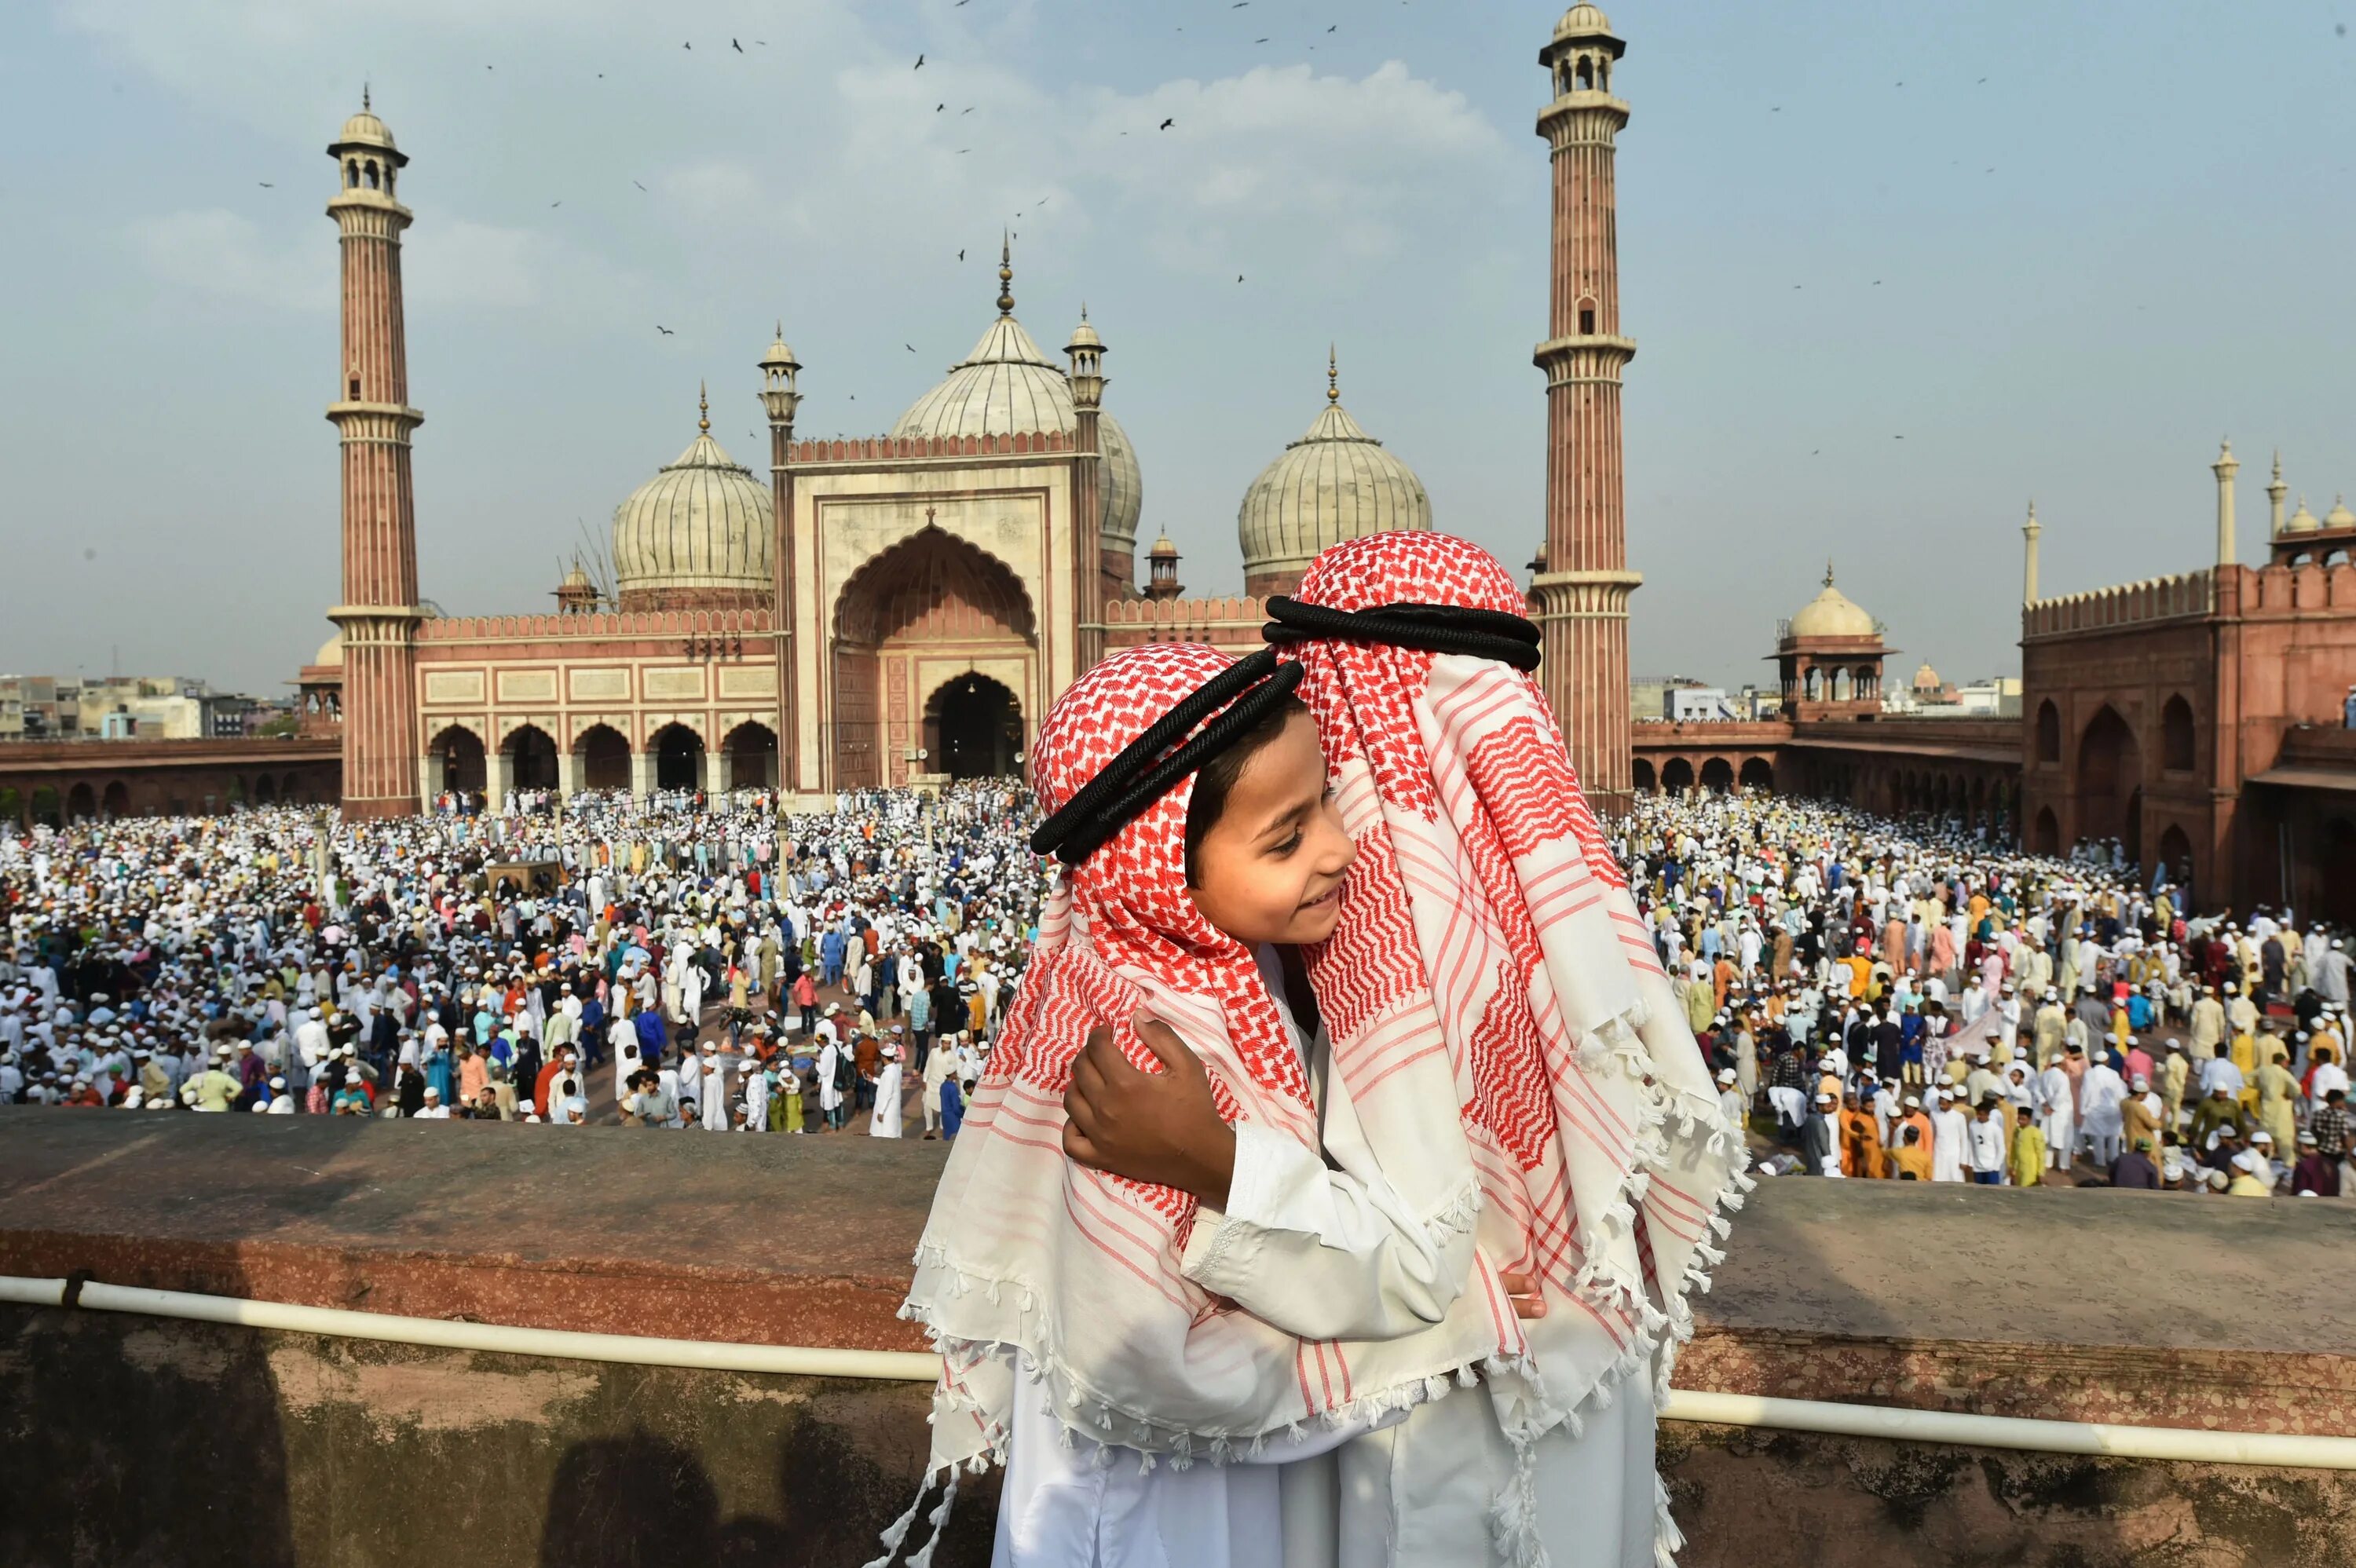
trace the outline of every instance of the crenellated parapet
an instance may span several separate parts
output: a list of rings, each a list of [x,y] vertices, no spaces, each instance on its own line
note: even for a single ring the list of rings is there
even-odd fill
[[[1104,604],[1103,617],[1107,650],[1154,643],[1195,642],[1231,649],[1260,646],[1260,631],[1267,619],[1265,599],[1248,596],[1114,600]]]
[[[1055,430],[1036,432],[925,437],[876,436],[792,442],[789,445],[789,461],[796,464],[847,462],[890,461],[1070,454],[1076,450],[1072,436]]]
[[[460,617],[428,617],[416,624],[420,644],[461,644],[494,641],[562,639],[571,641],[656,636],[765,636],[775,631],[774,619],[766,610],[739,609],[541,613]]]
[[[2023,640],[2206,616],[2214,611],[2216,575],[2212,570],[2203,570],[2041,600],[2023,607]]]
[[[2312,560],[2296,565],[2281,563],[2249,571],[2241,609],[2244,615],[2356,609],[2356,563],[2344,560],[2327,565]]]

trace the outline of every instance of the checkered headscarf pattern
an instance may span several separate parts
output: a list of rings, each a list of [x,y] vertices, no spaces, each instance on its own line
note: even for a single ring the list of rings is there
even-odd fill
[[[1493,1267],[1484,1263],[1442,1322],[1402,1339],[1375,1343],[1310,1341],[1204,1291],[1180,1267],[1196,1213],[1191,1197],[1081,1168],[1062,1156],[1063,1096],[1088,1031],[1104,1023],[1132,1062],[1151,1067],[1131,1021],[1143,1009],[1170,1026],[1204,1063],[1223,1115],[1320,1147],[1319,1125],[1297,1049],[1249,951],[1204,921],[1185,889],[1183,836],[1194,783],[1188,778],[1055,881],[1030,964],[937,1188],[905,1314],[924,1323],[944,1356],[934,1401],[935,1465],[972,1464],[1002,1456],[1018,1355],[1042,1378],[1060,1421],[1087,1436],[1155,1452],[1212,1455],[1324,1414],[1369,1415],[1438,1395],[1453,1375],[1486,1362],[1501,1375],[1528,1349]],[[1045,808],[1057,809],[1153,722],[1231,663],[1202,645],[1154,645],[1117,654],[1084,676],[1051,710],[1033,749],[1033,781]],[[1440,1237],[1463,1233],[1478,1199],[1429,1008],[1376,1033],[1389,1061],[1347,1072],[1396,1074],[1420,1115],[1393,1121],[1370,1157],[1404,1209]]]
[[[1716,1253],[1708,1240],[1742,1162],[1739,1137],[1720,1124],[1706,1067],[1676,1010],[1648,935],[1573,771],[1536,679],[1497,661],[1331,638],[1293,644],[1334,792],[1358,850],[1336,935],[1311,957],[1310,972],[1332,1031],[1337,1071],[1365,1056],[1360,1039],[1427,994],[1448,1045],[1467,1140],[1481,1179],[1483,1249],[1505,1270],[1536,1274],[1580,1309],[1552,1313],[1532,1331],[1549,1405],[1558,1406],[1687,1323],[1684,1294]],[[1294,597],[1352,613],[1398,603],[1447,604],[1525,614],[1526,602],[1510,574],[1484,550],[1443,534],[1392,532],[1339,545],[1317,558]],[[1380,1117],[1384,1085],[1352,1082],[1362,1116]]]

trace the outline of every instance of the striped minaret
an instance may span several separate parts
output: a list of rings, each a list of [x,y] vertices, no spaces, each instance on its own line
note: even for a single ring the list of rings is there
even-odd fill
[[[340,602],[328,614],[341,627],[344,653],[342,807],[348,820],[410,815],[420,809],[421,777],[415,640],[419,606],[410,436],[423,416],[408,403],[401,271],[401,237],[412,217],[395,198],[397,172],[407,161],[363,94],[363,111],[348,120],[327,153],[337,161],[338,191],[326,209],[338,225],[342,256],[342,350],[337,399],[327,411],[342,443],[342,576]]]
[[[1598,7],[1582,2],[1567,12],[1539,59],[1549,71],[1555,95],[1536,123],[1552,152],[1552,265],[1549,333],[1534,356],[1547,378],[1547,465],[1546,539],[1532,586],[1533,611],[1544,632],[1541,678],[1591,805],[1601,813],[1620,815],[1632,805],[1631,709],[1626,604],[1642,577],[1626,570],[1621,397],[1622,369],[1634,355],[1634,343],[1620,334],[1616,251],[1615,137],[1629,118],[1628,105],[1612,94],[1611,76],[1625,47]]]

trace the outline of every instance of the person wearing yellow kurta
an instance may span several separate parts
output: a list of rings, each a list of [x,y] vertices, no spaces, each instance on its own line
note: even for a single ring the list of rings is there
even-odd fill
[[[2296,1097],[2299,1087],[2286,1069],[2286,1055],[2278,1045],[2272,1046],[2267,1062],[2257,1070],[2255,1083],[2259,1123],[2271,1134],[2277,1150],[2291,1150],[2297,1147]]]
[[[2223,1035],[2226,1019],[2223,1007],[2218,998],[2216,988],[2210,986],[2194,1004],[2190,1012],[2189,1053],[2194,1061],[2205,1061],[2214,1056]]]
[[[2042,1182],[2048,1161],[2048,1150],[2045,1138],[2033,1113],[2029,1107],[2019,1107],[2016,1113],[2018,1125],[2014,1129],[2008,1168],[2008,1182],[2017,1187],[2036,1186]]]
[[[2248,1031],[2238,1031],[2233,1036],[2229,1049],[2230,1059],[2242,1074],[2243,1085],[2240,1096],[2245,1107],[2254,1112],[2257,1106],[2257,1092],[2254,1083],[2257,1066],[2255,1040]]]

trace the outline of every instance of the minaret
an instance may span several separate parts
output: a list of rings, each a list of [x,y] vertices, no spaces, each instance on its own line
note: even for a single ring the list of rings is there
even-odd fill
[[[342,601],[327,613],[342,629],[344,657],[343,812],[348,820],[403,816],[420,809],[422,782],[415,647],[419,604],[410,437],[423,417],[408,403],[400,240],[412,215],[395,199],[397,173],[407,162],[383,123],[372,114],[365,91],[362,111],[347,121],[327,152],[337,163],[338,193],[325,209],[338,224],[342,261],[342,354],[338,397],[326,415],[339,432],[342,450]]]
[[[804,788],[798,769],[798,667],[797,654],[798,607],[794,562],[794,489],[790,458],[794,422],[798,407],[798,375],[800,367],[782,335],[781,319],[772,344],[758,365],[764,379],[760,397],[771,431],[774,509],[772,613],[776,634],[777,687],[778,786],[782,792],[797,792]]]
[[[1103,339],[1088,321],[1085,305],[1066,347],[1070,368],[1067,374],[1076,416],[1073,468],[1073,569],[1077,615],[1076,667],[1085,671],[1103,657],[1104,619],[1108,601],[1133,593],[1133,561],[1124,556],[1119,561],[1120,581],[1114,581],[1103,555],[1100,538],[1103,496],[1099,413],[1106,379],[1102,372]],[[1012,278],[1002,251],[1001,281]],[[1001,311],[1011,311],[1011,297],[1001,293]]]
[[[2233,480],[2240,465],[2232,452],[2229,439],[2221,443],[2221,455],[2211,466],[2218,484],[2217,564],[2222,567],[2237,563]]]
[[[1633,805],[1627,604],[1641,577],[1626,569],[1621,377],[1636,347],[1620,333],[1616,248],[1615,137],[1630,118],[1628,106],[1611,92],[1611,75],[1625,47],[1597,6],[1581,2],[1568,11],[1538,59],[1549,70],[1555,97],[1537,117],[1537,130],[1552,150],[1552,253],[1549,332],[1534,355],[1547,379],[1547,461],[1545,544],[1530,595],[1543,632],[1541,678],[1590,804],[1602,814],[1621,815]]]
[[[2029,505],[2027,518],[2022,529],[2025,540],[2025,557],[2023,606],[2033,606],[2039,600],[2040,541],[2042,532],[2032,500]]]
[[[2285,531],[2286,517],[2284,506],[2288,485],[2284,482],[2280,454],[2277,448],[2274,455],[2271,480],[2266,489],[2270,504],[2270,538],[2279,536]]]

